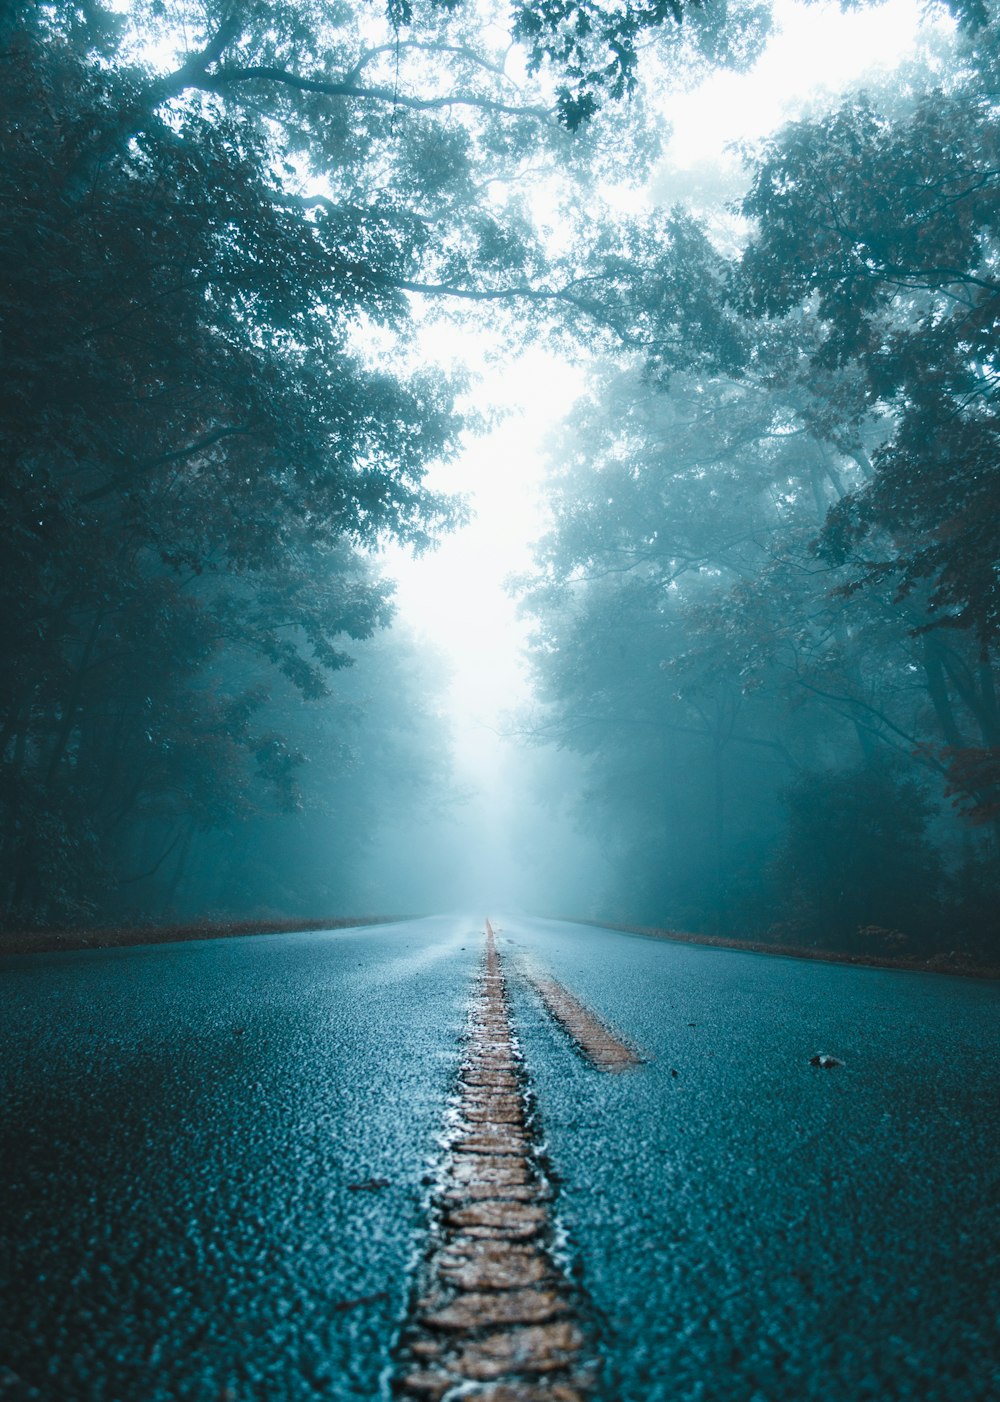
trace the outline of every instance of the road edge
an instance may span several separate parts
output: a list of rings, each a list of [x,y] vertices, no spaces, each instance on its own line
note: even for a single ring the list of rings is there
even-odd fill
[[[340,916],[321,919],[297,919],[282,917],[272,919],[199,921],[167,926],[132,926],[0,932],[0,955],[81,951],[202,940],[210,940],[250,935],[331,930],[387,924],[423,918],[414,914]]]
[[[627,924],[589,918],[554,916],[561,922],[626,933],[643,937],[685,944],[844,965],[907,972],[916,972],[988,980],[1000,980],[1000,967],[947,961],[948,955],[935,956],[925,961],[882,955],[857,954],[819,948],[772,944],[764,942]]]

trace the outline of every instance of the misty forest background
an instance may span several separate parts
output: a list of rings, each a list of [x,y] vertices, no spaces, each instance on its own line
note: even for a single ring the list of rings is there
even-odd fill
[[[397,623],[380,549],[392,541],[425,550],[463,519],[464,503],[430,492],[424,476],[477,432],[474,391],[426,350],[451,327],[487,323],[511,353],[542,343],[585,368],[587,390],[550,446],[547,523],[530,572],[514,583],[530,625],[534,701],[510,719],[518,772],[604,861],[596,883],[565,844],[546,853],[544,806],[522,838],[534,856],[533,899],[546,912],[882,953],[997,955],[1000,880],[1000,579],[1000,23],[991,0],[953,0],[937,40],[881,86],[839,95],[745,152],[739,181],[708,175],[679,192],[652,183],[665,138],[656,95],[722,67],[747,68],[763,50],[772,17],[757,0],[561,0],[388,0],[70,0],[0,4],[2,129],[2,649],[0,861],[6,927],[261,914],[303,916],[441,908],[461,857],[462,797],[453,779],[441,660]],[[624,188],[660,190],[656,199],[622,199]]]

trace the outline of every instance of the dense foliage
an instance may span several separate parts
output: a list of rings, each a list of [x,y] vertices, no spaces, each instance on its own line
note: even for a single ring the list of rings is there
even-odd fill
[[[738,254],[720,253],[705,226],[676,212],[656,244],[637,245],[637,277],[623,284],[645,347],[629,369],[608,365],[563,438],[553,479],[553,524],[525,590],[537,626],[533,654],[543,706],[533,730],[587,757],[589,820],[617,854],[619,880],[607,903],[628,919],[897,951],[989,947],[994,938],[1000,826],[1000,713],[996,696],[1000,492],[997,401],[1000,316],[996,22],[975,15],[945,75],[930,75],[910,98],[855,95],[833,111],[787,127],[755,152],[742,212],[750,232]]]
[[[5,369],[0,408],[4,687],[0,705],[0,857],[6,921],[82,918],[200,905],[246,907],[289,885],[273,874],[292,825],[262,830],[267,813],[323,807],[352,790],[318,877],[300,871],[285,908],[357,888],[357,858],[380,810],[398,806],[400,765],[425,779],[424,802],[444,768],[430,720],[433,692],[424,668],[419,684],[403,644],[363,649],[362,680],[346,681],[344,670],[391,614],[390,592],[371,555],[387,538],[422,548],[456,517],[422,485],[427,465],[453,452],[461,426],[453,383],[421,361],[413,296],[464,304],[517,302],[600,316],[574,294],[579,257],[550,260],[529,209],[530,173],[599,171],[611,148],[584,125],[604,101],[632,90],[637,43],[645,32],[670,31],[675,52],[714,59],[727,48],[716,19],[683,26],[681,4],[643,6],[627,17],[596,4],[519,5],[505,32],[492,8],[434,0],[377,7],[297,0],[88,3],[0,6],[0,78],[4,94],[1,312]],[[764,21],[754,5],[736,6],[725,27],[748,54]],[[507,71],[511,34],[522,41],[522,79]]]
[[[639,55],[655,75],[750,62],[767,34],[769,11],[755,0],[523,3],[391,0],[387,7],[308,0],[135,0],[129,6],[89,3],[0,6],[0,77],[4,89],[0,427],[4,686],[0,698],[0,861],[7,923],[373,903],[364,862],[391,815],[427,813],[448,772],[432,665],[393,631],[391,589],[375,563],[382,542],[427,548],[461,513],[426,490],[425,472],[461,443],[460,384],[427,362],[426,320],[491,313],[511,348],[549,330],[599,366],[558,452],[552,523],[527,590],[540,704],[533,731],[585,757],[587,824],[618,862],[607,910],[635,919],[897,948],[986,941],[1000,830],[998,366],[998,29],[991,5],[952,4],[960,29],[950,61],[900,94],[855,95],[782,131],[753,153],[738,252],[683,207],[623,215],[610,192],[653,168],[659,145],[637,82]]]
[[[392,296],[358,255],[358,215],[286,200],[274,167],[275,147],[261,119],[199,102],[165,101],[181,84],[157,79],[129,57],[122,21],[90,6],[78,16],[35,9],[4,34],[4,375],[2,414],[4,551],[3,865],[9,919],[56,919],[138,901],[173,903],[195,834],[240,828],[260,806],[293,809],[300,803],[300,748],[274,714],[282,692],[313,700],[328,694],[331,675],[350,660],[343,641],[365,639],[388,618],[387,588],[358,549],[384,533],[419,540],[447,518],[420,483],[428,459],[448,451],[457,427],[446,386],[431,374],[389,373],[364,361],[350,335],[364,317],[398,315]],[[316,741],[330,723],[318,709],[310,724]],[[160,877],[159,895],[138,877]]]

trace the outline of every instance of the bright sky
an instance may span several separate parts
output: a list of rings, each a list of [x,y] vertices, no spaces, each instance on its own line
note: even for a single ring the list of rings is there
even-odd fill
[[[538,346],[505,366],[488,371],[482,399],[506,412],[504,420],[487,436],[470,439],[467,448],[453,463],[439,467],[428,480],[432,489],[463,494],[470,500],[475,514],[469,525],[446,537],[435,551],[415,560],[400,549],[390,552],[389,569],[398,581],[397,603],[402,619],[448,658],[452,673],[449,708],[458,722],[455,739],[462,759],[469,763],[490,749],[483,738],[497,727],[504,712],[528,694],[519,654],[525,630],[504,583],[510,576],[526,570],[531,564],[531,543],[542,527],[541,485],[546,437],[568,413],[583,387],[583,373]],[[470,331],[469,359],[481,357],[482,345]]]
[[[528,695],[519,655],[525,631],[504,588],[505,579],[530,564],[530,543],[541,531],[540,491],[546,439],[570,409],[583,384],[582,373],[538,347],[501,367],[488,367],[482,393],[485,401],[509,412],[505,421],[487,436],[471,442],[459,460],[434,474],[431,486],[465,493],[476,512],[470,524],[445,541],[435,553],[415,561],[395,551],[388,564],[397,581],[400,616],[450,660],[452,675],[449,709],[455,717],[457,760],[472,781],[487,784],[503,763],[502,747],[488,741],[504,711]],[[667,160],[674,169],[691,169],[702,163],[727,164],[726,144],[760,137],[795,115],[825,91],[835,92],[871,71],[891,69],[916,48],[924,7],[919,0],[891,0],[877,8],[841,12],[838,6],[776,0],[777,32],[753,71],[742,75],[721,74],[665,105],[675,129]],[[481,362],[481,345],[471,330],[462,353],[470,366]]]
[[[775,30],[764,54],[748,73],[720,73],[691,92],[679,94],[664,107],[675,131],[667,156],[677,167],[688,168],[719,160],[728,142],[759,139],[794,117],[826,93],[835,94],[864,77],[884,75],[918,48],[920,30],[928,30],[928,5],[920,0],[889,0],[882,5],[842,11],[836,3],[803,4],[801,0],[774,0]],[[935,23],[948,31],[951,23],[941,14]]]

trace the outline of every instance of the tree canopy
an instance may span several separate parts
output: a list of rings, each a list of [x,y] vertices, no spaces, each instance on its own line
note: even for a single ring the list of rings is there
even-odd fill
[[[427,549],[463,512],[426,488],[427,469],[457,452],[464,431],[461,378],[430,364],[421,328],[434,316],[494,315],[511,347],[550,331],[594,361],[593,390],[564,439],[553,485],[553,523],[524,592],[537,625],[538,730],[587,756],[592,825],[602,811],[648,909],[722,924],[768,902],[772,876],[796,888],[783,907],[802,920],[811,900],[795,853],[819,831],[804,794],[843,794],[845,774],[860,792],[857,821],[879,806],[920,816],[884,868],[937,870],[936,901],[962,861],[993,870],[1000,794],[997,424],[997,22],[990,5],[951,4],[960,31],[950,62],[902,95],[856,94],[769,137],[750,157],[741,247],[722,246],[705,220],[683,207],[618,209],[613,188],[645,180],[660,151],[655,108],[637,78],[749,64],[768,34],[770,10],[754,0],[476,4],[447,0],[391,0],[387,7],[308,0],[137,0],[3,7],[0,60],[4,88],[0,431],[6,684],[0,699],[0,852],[9,921],[89,918],[135,901],[150,908],[225,897],[205,876],[214,863],[251,891],[231,854],[281,843],[279,813],[308,830],[327,793],[350,793],[357,824],[337,826],[344,851],[361,851],[379,821],[351,776],[378,793],[404,752],[428,804],[446,764],[429,680],[403,639],[376,639],[392,618],[392,591],[376,562],[385,541]],[[938,869],[922,844],[934,824]]]
[[[424,487],[427,466],[454,453],[463,425],[455,381],[422,360],[416,302],[514,304],[607,320],[597,300],[580,292],[581,254],[554,258],[530,208],[538,171],[599,172],[612,159],[608,140],[591,121],[603,101],[631,92],[640,37],[661,30],[679,52],[722,53],[719,25],[702,23],[690,38],[680,4],[623,11],[597,4],[519,5],[512,17],[443,0],[373,6],[286,0],[5,5],[0,50],[7,121],[3,133],[2,320],[6,369],[0,403],[4,545],[0,565],[5,598],[0,851],[9,921],[87,915],[117,900],[137,869],[160,871],[173,892],[197,834],[248,822],[260,804],[294,808],[311,744],[287,711],[287,687],[313,707],[312,739],[324,751],[337,677],[393,610],[371,552],[388,539],[425,548],[462,513]],[[734,59],[761,17],[747,7],[733,11]],[[418,699],[401,691],[392,732]],[[633,150],[653,149],[637,127]]]
[[[631,369],[608,365],[562,439],[552,481],[553,520],[524,599],[538,625],[533,650],[542,706],[532,730],[586,755],[590,817],[618,852],[621,886],[647,920],[861,942],[905,938],[934,947],[941,901],[953,903],[945,923],[977,940],[995,923],[961,907],[966,894],[996,880],[1000,755],[996,693],[1000,480],[997,474],[998,242],[995,19],[969,12],[948,71],[930,75],[907,100],[860,94],[770,137],[750,156],[743,246],[720,252],[707,225],[678,210],[623,260],[620,282],[634,336]],[[838,896],[830,883],[874,852],[884,876],[860,904]],[[838,827],[823,823],[831,804],[849,814]]]

